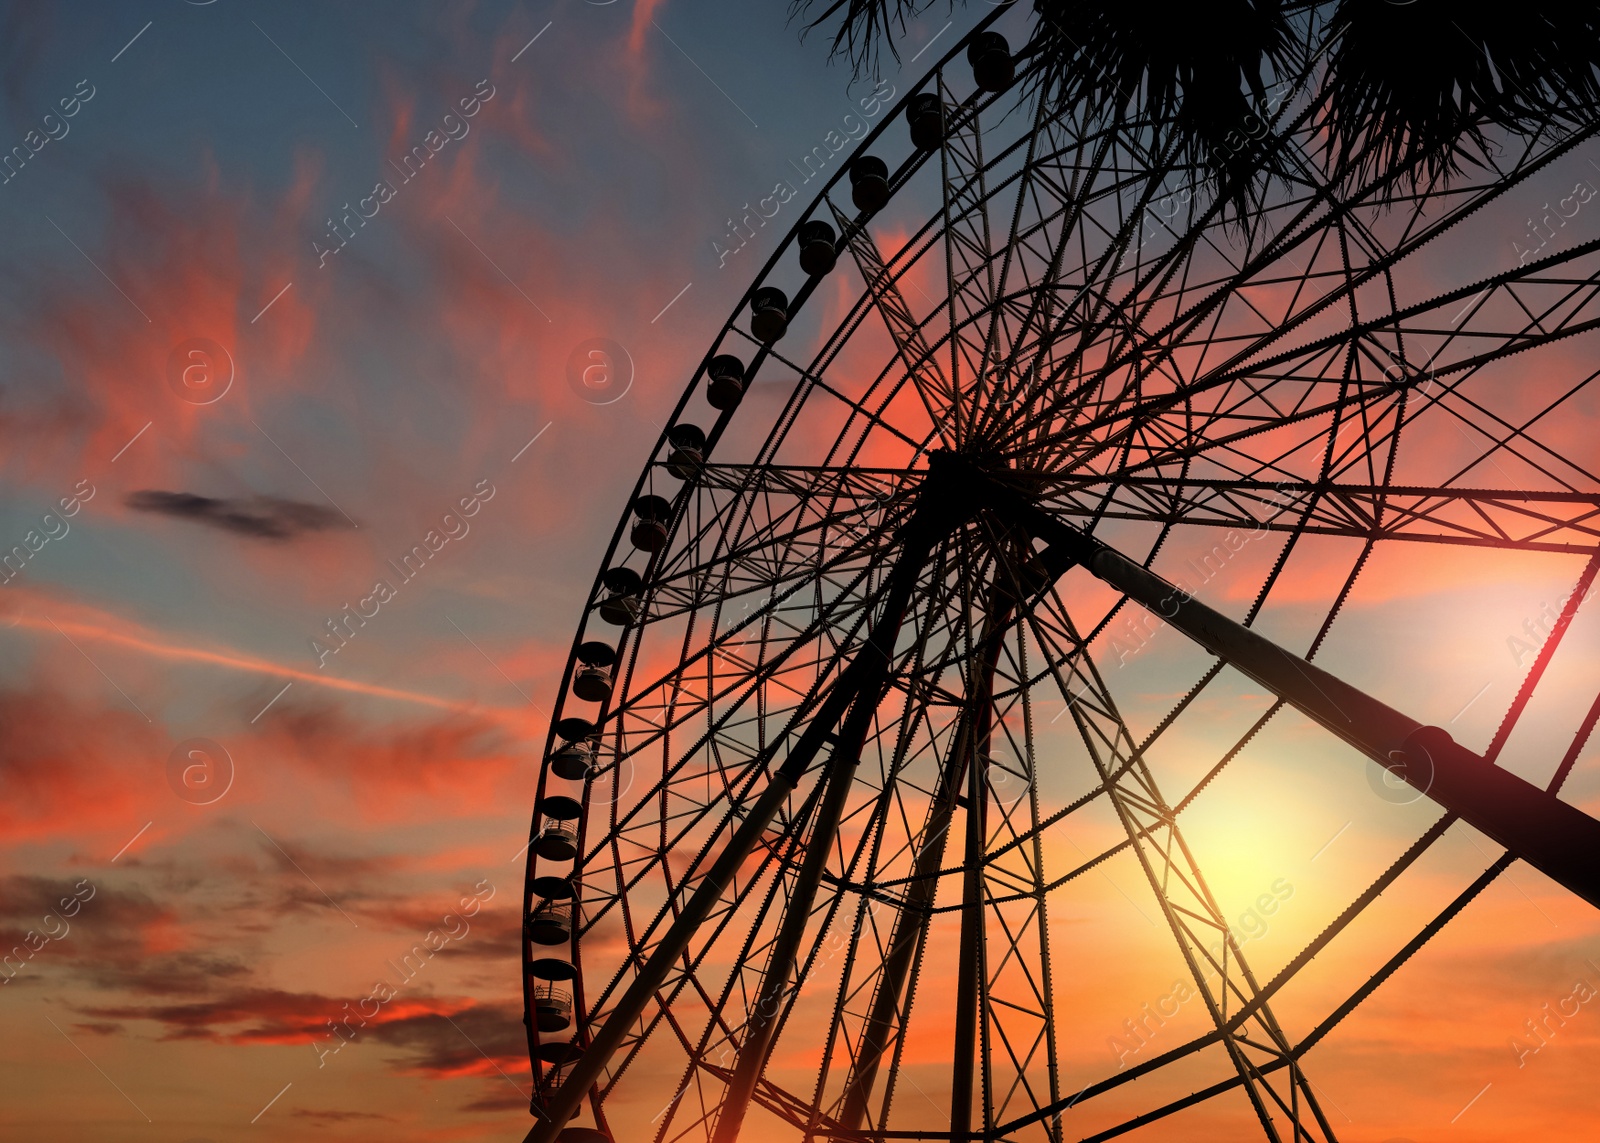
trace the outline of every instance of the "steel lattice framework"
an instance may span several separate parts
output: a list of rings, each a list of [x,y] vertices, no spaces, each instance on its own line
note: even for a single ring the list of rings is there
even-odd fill
[[[913,149],[888,115],[857,154],[899,155],[886,207],[855,208],[842,167],[804,216],[837,230],[838,268],[808,277],[792,267],[799,223],[748,292],[795,281],[784,342],[753,338],[740,303],[685,392],[606,554],[563,681],[531,836],[524,963],[537,1140],[764,1138],[1102,1140],[1215,1100],[1273,1140],[1334,1140],[1306,1055],[1518,856],[1600,904],[1590,853],[1600,826],[1556,798],[1600,712],[1597,698],[1544,789],[1494,765],[1600,567],[1600,488],[1569,421],[1589,401],[1600,303],[1600,239],[1459,282],[1453,253],[1496,201],[1554,170],[1595,131],[1508,137],[1447,184],[1406,191],[1402,171],[1363,181],[1323,168],[1304,98],[1284,98],[1270,133],[1283,176],[1242,219],[1207,197],[1198,172],[1175,165],[1163,124],[1102,125],[1008,92],[976,90],[961,54],[971,37],[934,66],[918,91],[937,94],[946,116],[939,145]],[[1270,976],[1255,973],[1184,830],[1187,810],[1279,715],[1325,726],[1335,749],[1385,765],[1440,803],[1441,813],[1317,935]],[[1433,545],[1535,554],[1578,580],[1486,751],[1473,753],[1314,665],[1374,553]],[[1096,971],[1094,949],[1062,948],[1052,913],[1113,866],[1139,878],[1209,1030],[1090,1081],[1066,1078],[1064,980]],[[1461,818],[1508,849],[1307,1028],[1274,1014],[1281,993]],[[1142,607],[1188,636],[1190,680],[1163,718],[1136,734],[1104,661],[1112,626]],[[1271,552],[1248,605],[1222,615],[1160,574],[1169,550],[1226,564],[1242,535]],[[1252,629],[1301,558],[1334,577],[1309,640],[1271,643]],[[1209,709],[1232,713],[1227,741],[1196,779],[1163,774],[1161,752]],[[745,394],[687,455],[673,428],[704,417],[707,370],[724,353],[742,358]],[[1092,1118],[1097,1098],[1151,1075],[1171,1080],[1136,1114]],[[660,542],[630,544],[642,497],[662,497]],[[1077,821],[1106,844],[1085,852],[1059,839]],[[1233,683],[1243,676],[1269,692],[1251,707]]]

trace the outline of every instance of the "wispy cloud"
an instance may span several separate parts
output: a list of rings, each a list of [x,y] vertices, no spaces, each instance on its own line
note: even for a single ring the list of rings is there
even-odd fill
[[[342,514],[317,504],[273,497],[213,498],[193,493],[156,490],[138,490],[127,495],[124,502],[130,509],[194,522],[234,534],[277,541],[288,540],[305,533],[334,529],[349,529],[355,527]]]

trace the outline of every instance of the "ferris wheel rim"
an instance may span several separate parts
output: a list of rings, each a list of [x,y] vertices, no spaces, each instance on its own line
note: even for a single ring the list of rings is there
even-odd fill
[[[791,230],[788,236],[774,253],[767,266],[754,279],[750,288],[740,302],[716,339],[712,342],[712,347],[696,372],[673,414],[668,424],[675,423],[682,415],[692,394],[700,385],[711,357],[717,353],[730,333],[734,331],[734,324],[749,298],[770,273],[780,257],[794,241],[799,228],[819,207],[826,199],[827,193],[843,174],[846,168],[842,164],[839,170],[813,203]],[[897,118],[914,92],[914,88],[912,93],[908,93],[861,144],[855,153],[857,155],[864,154],[869,146],[888,125],[891,121]],[[611,542],[602,566],[602,571],[609,565],[616,553],[627,526],[630,515],[625,511]],[[784,414],[780,414],[775,420],[775,426],[783,420],[789,409],[798,405],[803,398],[802,393],[803,386],[797,386],[795,393],[791,397]],[[930,76],[935,74],[949,62],[967,41],[965,39],[953,48],[930,72]],[[575,659],[570,657],[561,685],[561,692],[564,700],[570,680]],[[653,467],[656,463],[653,459],[645,468],[635,489],[635,497],[644,487]],[[547,756],[557,743],[554,728],[546,747]],[[662,436],[651,456],[658,456],[667,437],[664,431]],[[581,623],[574,643],[575,647],[583,639],[584,627]],[[591,600],[598,593],[599,579],[597,575],[596,586],[591,592]],[[543,797],[544,780],[541,773],[540,797]],[[999,15],[998,11],[975,32]],[[588,613],[586,610],[582,624],[587,624]],[[525,968],[524,976],[525,982],[529,978]],[[533,1038],[531,1024],[530,1026],[530,1042]],[[890,366],[885,366],[885,372],[892,367],[892,361]],[[919,88],[928,82],[925,78]],[[532,857],[530,852],[530,870],[532,866]],[[1103,480],[1113,479],[1104,476]],[[863,434],[871,430],[864,429]],[[525,961],[527,960],[525,943]],[[616,803],[612,802],[613,811]],[[711,843],[707,841],[708,849]],[[637,642],[634,649],[636,654]],[[620,1078],[620,1074],[613,1079]]]

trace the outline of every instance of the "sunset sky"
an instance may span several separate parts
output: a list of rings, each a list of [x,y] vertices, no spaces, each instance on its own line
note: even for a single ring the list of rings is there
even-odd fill
[[[32,156],[0,174],[1,550],[44,536],[0,578],[0,951],[49,936],[0,986],[0,1136],[44,1142],[518,1140],[528,1124],[518,936],[524,847],[548,712],[591,581],[641,466],[711,339],[793,218],[781,216],[739,248],[729,222],[799,173],[794,160],[892,104],[928,59],[859,82],[776,3],[634,0],[319,3],[309,0],[16,1],[0,7],[0,145]],[[1519,1057],[1513,1041],[1582,982],[1600,994],[1600,920],[1587,905],[1519,863],[1357,1012],[1308,1064],[1345,1138],[1367,1143],[1585,1138],[1595,1122],[1600,1005],[1583,1004],[1538,1052]],[[1527,667],[1516,646],[1564,602],[1583,560],[1396,545],[1374,561],[1326,659],[1391,702],[1482,750]],[[1185,819],[1229,912],[1240,913],[1281,878],[1291,891],[1251,951],[1275,970],[1437,815],[1370,796],[1359,766],[1332,758],[1303,722],[1282,718],[1230,776],[1232,796]],[[1091,891],[1075,924],[1120,933],[1072,976],[1063,1068],[1082,1081],[1117,1067],[1108,1042],[1142,1003],[1171,993],[1170,957],[1117,894],[1141,887],[1131,864]],[[1352,933],[1327,980],[1370,972],[1501,851],[1460,828]],[[1591,600],[1505,760],[1532,780],[1547,776],[1595,691],[1600,633]],[[1114,663],[1131,718],[1147,726],[1198,671],[1177,655]],[[1264,623],[1291,643],[1326,609],[1327,577],[1300,567]],[[936,37],[941,51],[989,10],[933,6],[906,29],[906,58]],[[1271,556],[1263,548],[1197,594],[1233,615],[1244,611]],[[597,337],[623,348],[632,378],[584,392],[581,353]],[[1171,1141],[1228,1131],[1230,1103],[1129,1136]],[[1518,200],[1481,224],[1507,262],[1539,202]],[[1593,466],[1599,406],[1591,392],[1555,434]],[[1564,795],[1600,814],[1600,748],[1590,742]],[[351,1044],[333,1028],[384,983],[390,994]],[[1338,990],[1313,973],[1297,1023],[1309,1026]],[[371,617],[343,641],[326,630],[357,606]],[[1204,1014],[1185,1007],[1162,1038],[1192,1035]],[[403,959],[430,936],[440,955],[410,970]],[[1204,766],[1171,756],[1176,789]],[[1091,825],[1052,844],[1093,848]],[[1569,346],[1574,368],[1597,348],[1593,338]],[[1596,206],[1571,224],[1595,236]],[[1026,16],[1001,21],[1021,43]]]

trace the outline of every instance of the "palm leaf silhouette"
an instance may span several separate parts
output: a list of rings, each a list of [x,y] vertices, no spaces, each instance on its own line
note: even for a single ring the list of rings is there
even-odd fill
[[[1204,4],[1169,0],[1114,4],[1089,0],[1034,0],[1035,25],[1018,55],[1035,64],[1029,75],[1033,88],[1053,109],[1079,111],[1087,120],[1142,130],[1176,167],[1189,167],[1240,212],[1280,170],[1269,127],[1287,89],[1304,97],[1325,142],[1325,174],[1335,180],[1388,181],[1389,192],[1449,177],[1461,164],[1478,162],[1493,128],[1525,132],[1589,124],[1600,114],[1600,5],[1578,0],[1533,0],[1516,8],[1425,0],[1219,0]],[[932,0],[791,0],[791,14],[809,30],[830,32],[834,54],[848,59],[859,76],[877,70],[885,47],[897,60],[908,22],[934,5]]]

